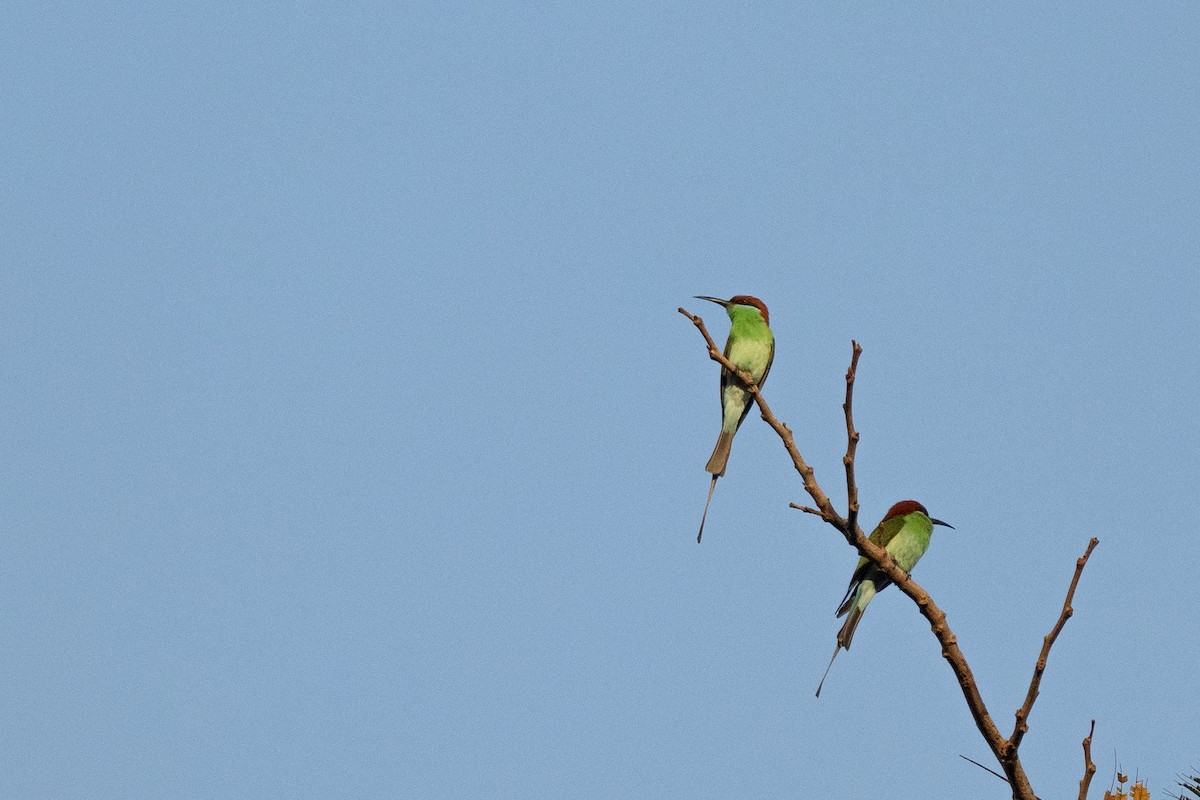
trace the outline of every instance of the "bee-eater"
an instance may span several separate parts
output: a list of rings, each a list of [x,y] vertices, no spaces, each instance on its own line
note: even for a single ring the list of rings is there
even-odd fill
[[[748,372],[760,389],[765,382],[773,360],[775,345],[773,334],[768,326],[769,313],[765,304],[758,298],[746,295],[737,295],[728,300],[704,296],[696,297],[722,305],[730,317],[731,325],[724,351],[726,358],[738,369]],[[704,512],[697,538],[698,544],[701,539],[708,508],[717,478],[724,475],[734,435],[749,412],[753,399],[750,393],[743,388],[737,377],[723,367],[721,372],[720,393],[722,412],[722,428],[712,454],[705,468],[712,475]]]
[[[906,573],[910,573],[927,549],[934,524],[954,529],[947,523],[930,517],[925,507],[915,500],[904,500],[893,505],[869,537],[871,542],[883,548]],[[835,650],[816,693],[817,698],[839,649],[849,649],[856,629],[867,606],[875,595],[891,583],[890,578],[864,555],[859,560],[842,603],[837,610],[836,616],[849,615],[838,634]]]

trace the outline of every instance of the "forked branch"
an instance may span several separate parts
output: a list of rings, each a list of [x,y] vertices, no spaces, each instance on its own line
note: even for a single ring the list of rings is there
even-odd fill
[[[992,720],[980,693],[972,672],[942,611],[923,588],[919,585],[880,547],[869,541],[857,521],[859,507],[854,465],[859,435],[853,423],[853,388],[862,347],[853,341],[851,362],[846,374],[846,394],[843,406],[847,433],[847,449],[843,461],[846,473],[848,508],[846,518],[838,514],[796,445],[791,429],[776,418],[764,400],[759,388],[748,373],[735,368],[716,345],[701,319],[681,307],[677,311],[692,321],[706,341],[709,357],[734,374],[758,404],[763,418],[779,435],[816,508],[792,503],[792,507],[820,517],[840,532],[846,540],[880,569],[915,603],[941,645],[943,655],[954,673],[977,727],[1004,771],[1016,800],[1037,800],[1018,756],[1018,747],[1027,728],[1027,720],[1037,693],[1050,649],[1072,612],[1071,602],[1083,568],[1099,540],[1093,538],[1083,556],[1077,561],[1075,573],[1059,620],[1045,640],[1025,702],[1017,713],[1017,724],[1012,736],[1006,739]],[[1090,735],[1084,746],[1090,748]]]

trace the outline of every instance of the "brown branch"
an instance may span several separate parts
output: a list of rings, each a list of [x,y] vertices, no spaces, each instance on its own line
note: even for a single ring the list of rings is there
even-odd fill
[[[921,614],[925,617],[942,648],[942,655],[954,673],[976,726],[1004,770],[1007,779],[1013,788],[1013,797],[1022,800],[1035,800],[1035,795],[1014,749],[1010,750],[1010,744],[1002,735],[990,715],[980,693],[971,669],[957,642],[957,638],[947,623],[945,614],[934,602],[928,593],[901,569],[885,550],[873,544],[859,533],[859,541],[854,542],[900,589],[916,603]]]
[[[795,509],[824,518],[824,514],[818,509],[813,508],[809,506],[802,505],[795,503],[789,503],[789,507]]]
[[[1085,768],[1084,775],[1080,782],[1080,788],[1078,800],[1086,800],[1091,781],[1097,769],[1091,758],[1091,747],[1095,724],[1095,720],[1092,719],[1089,734],[1082,740]]]
[[[960,754],[960,757],[969,762],[981,768],[1005,782],[1011,784],[1011,782],[1002,774],[964,755]],[[1041,800],[1035,794],[1034,800]]]
[[[843,407],[845,417],[848,443],[846,453],[843,459],[846,475],[848,505],[847,528],[852,531],[856,528],[859,509],[858,491],[855,479],[854,461],[859,435],[854,426],[852,409],[853,391],[858,361],[863,349],[856,341],[852,340],[852,360],[845,377],[846,385],[846,395]]]
[[[801,476],[805,489],[813,499],[820,511],[820,516],[842,530],[846,522],[836,512],[832,504],[815,479],[813,469],[805,462],[796,445],[791,429],[777,418],[763,399],[760,389],[749,373],[738,369],[727,359],[709,334],[701,317],[689,313],[681,306],[678,311],[693,322],[704,338],[708,346],[709,357],[720,364],[737,378],[758,405],[763,419],[772,427],[781,438],[795,468]]]
[[[880,568],[902,591],[916,602],[942,647],[942,653],[955,674],[977,727],[998,759],[1006,752],[1008,744],[990,717],[968,664],[957,644],[957,639],[946,622],[945,614],[936,605],[926,591],[912,580],[884,550],[870,541],[857,524],[851,527],[847,520],[838,515],[796,447],[791,430],[777,420],[763,401],[761,394],[749,375],[736,369],[716,346],[700,317],[691,314],[681,307],[677,310],[692,322],[702,334],[708,346],[709,357],[736,375],[758,403],[764,420],[776,430],[802,479],[806,491],[816,504],[817,509],[791,504],[796,508],[819,516],[838,530],[848,542]],[[854,343],[851,366],[847,373],[847,396],[845,406],[848,434],[853,434],[852,409],[852,388],[861,347]],[[1017,797],[1034,798],[1033,793],[1019,763],[1005,770]],[[856,440],[850,440],[847,453],[852,461]],[[853,481],[853,473],[848,471],[848,481]]]
[[[916,603],[942,647],[942,654],[954,673],[977,728],[998,759],[1007,749],[1005,740],[989,714],[969,665],[957,643],[957,638],[947,623],[945,614],[934,602],[928,593],[905,572],[884,549],[873,544],[857,525],[859,505],[854,466],[857,445],[860,438],[853,421],[853,390],[862,346],[852,340],[852,357],[846,376],[846,397],[843,405],[847,434],[847,450],[843,460],[846,471],[848,512],[845,526],[836,526],[847,540],[888,575],[897,586]],[[1014,797],[1036,798],[1019,762],[1015,761],[1006,770],[1008,782],[1014,787]]]
[[[1074,574],[1064,601],[1061,613],[1051,632],[1045,637],[1024,702],[1016,713],[1016,722],[1010,739],[1014,753],[1019,746],[1028,728],[1028,717],[1038,696],[1041,678],[1046,668],[1048,656],[1052,647],[1067,621],[1073,614],[1072,601],[1084,567],[1099,540],[1093,537],[1089,542],[1084,554],[1077,560]]]
[[[942,648],[942,655],[953,671],[976,726],[999,762],[1012,788],[1014,800],[1037,800],[1018,756],[1019,737],[1014,734],[1013,740],[1004,738],[990,716],[966,659],[958,645],[956,637],[946,621],[946,615],[933,601],[929,594],[906,573],[885,550],[871,542],[857,523],[857,494],[853,466],[858,436],[853,424],[852,394],[857,365],[862,348],[853,341],[852,361],[846,375],[847,389],[844,407],[848,439],[847,453],[843,460],[846,467],[849,513],[847,519],[838,515],[829,499],[815,479],[813,469],[805,462],[796,445],[790,428],[775,417],[763,399],[759,388],[747,372],[736,369],[718,348],[707,331],[701,318],[680,307],[678,311],[693,322],[706,341],[710,358],[732,373],[751,395],[759,406],[763,418],[778,434],[802,479],[805,490],[816,504],[816,508],[791,503],[791,507],[819,516],[838,530],[849,543],[887,575],[893,583],[916,603]],[[1066,604],[1068,608],[1084,562],[1098,541],[1093,539],[1086,554],[1078,563]],[[1036,697],[1036,685],[1044,668],[1044,657],[1053,641],[1049,636],[1030,692]],[[1051,635],[1055,638],[1066,620],[1062,618]]]

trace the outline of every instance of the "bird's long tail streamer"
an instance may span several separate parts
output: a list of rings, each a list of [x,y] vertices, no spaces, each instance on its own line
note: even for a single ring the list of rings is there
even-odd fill
[[[714,474],[710,483],[710,487],[707,495],[705,507],[696,541],[700,543],[709,506],[718,476]]]
[[[819,698],[823,684],[837,655],[841,648],[840,642],[835,648],[834,652],[818,686],[816,692],[816,697]]]

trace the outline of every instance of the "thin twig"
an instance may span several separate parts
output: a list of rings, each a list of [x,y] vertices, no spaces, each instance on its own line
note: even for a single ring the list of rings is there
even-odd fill
[[[852,360],[845,377],[846,385],[846,395],[843,407],[845,417],[848,441],[846,454],[843,459],[846,475],[848,505],[847,528],[852,530],[856,527],[859,509],[858,492],[855,477],[854,461],[857,445],[860,437],[854,426],[852,409],[853,391],[858,361],[863,349],[856,341],[852,340]]]
[[[795,509],[824,518],[823,513],[818,509],[813,508],[809,506],[802,505],[792,502],[794,503],[789,503],[789,507]]]
[[[1093,719],[1090,726],[1089,733],[1082,742],[1085,766],[1084,775],[1080,782],[1080,788],[1078,800],[1086,800],[1092,778],[1096,772],[1097,766],[1092,762],[1091,753],[1091,747],[1095,724],[1095,720]]]
[[[960,754],[960,757],[981,768],[1011,785],[1011,782],[1002,774],[964,755]],[[1034,800],[1041,800],[1035,794]]]
[[[1010,781],[1002,774],[964,755],[960,754],[960,758],[961,758],[975,765],[997,777],[1007,783]]]
[[[1064,601],[1061,613],[1051,632],[1045,637],[1024,702],[1016,713],[1015,727],[1010,739],[1014,750],[1019,746],[1028,728],[1028,717],[1038,696],[1041,678],[1046,668],[1048,656],[1052,647],[1067,621],[1073,614],[1072,600],[1083,570],[1092,552],[1099,542],[1094,536],[1089,542],[1084,554],[1077,560],[1074,574]]]

